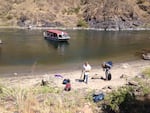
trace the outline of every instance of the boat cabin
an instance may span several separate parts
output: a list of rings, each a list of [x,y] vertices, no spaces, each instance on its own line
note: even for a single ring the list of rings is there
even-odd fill
[[[57,30],[48,30],[43,33],[45,39],[47,39],[57,41],[66,41],[70,39],[70,36],[68,35],[69,34],[63,31]]]

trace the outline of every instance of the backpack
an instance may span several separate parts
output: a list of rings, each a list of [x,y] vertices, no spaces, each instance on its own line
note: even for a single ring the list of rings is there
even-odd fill
[[[107,63],[111,66],[113,66],[113,65],[112,61],[108,61]]]
[[[93,98],[94,103],[95,102],[98,102],[104,99],[104,95],[105,94],[101,93],[96,95],[94,93]]]
[[[108,80],[111,80],[112,76],[111,78],[111,73],[109,73],[108,76]]]
[[[62,83],[63,84],[65,84],[70,83],[70,79],[64,79]]]
[[[107,61],[109,62],[105,62],[107,63],[105,64],[107,68],[111,69],[111,68],[113,65],[112,61]]]

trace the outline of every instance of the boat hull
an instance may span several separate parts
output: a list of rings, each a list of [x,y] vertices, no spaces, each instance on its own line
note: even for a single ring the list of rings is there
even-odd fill
[[[43,37],[47,40],[56,41],[60,42],[63,41],[68,41],[70,39],[61,39],[48,37]]]
[[[68,41],[70,38],[67,33],[62,31],[56,30],[48,30],[44,32],[43,31],[43,35],[45,39],[55,41],[60,41],[58,42],[64,41]]]

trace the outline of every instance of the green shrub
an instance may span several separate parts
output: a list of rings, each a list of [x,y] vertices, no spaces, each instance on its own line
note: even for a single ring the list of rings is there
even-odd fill
[[[14,17],[11,15],[7,15],[6,19],[7,18],[9,20],[10,20]]]
[[[85,20],[81,19],[79,21],[78,19],[77,27],[86,27],[87,29],[88,25],[88,24]]]
[[[87,0],[81,0],[80,3],[82,5],[84,5],[88,4],[89,1]]]
[[[107,106],[106,110],[109,106],[109,109],[113,110],[111,111],[119,112],[121,108],[128,110],[129,106],[130,108],[131,101],[135,99],[134,94],[132,92],[132,88],[128,87],[124,87],[120,88],[118,90],[114,91],[107,96],[105,100],[107,101]]]
[[[79,13],[80,9],[80,7],[76,7],[75,9],[74,7],[74,11],[77,15]]]

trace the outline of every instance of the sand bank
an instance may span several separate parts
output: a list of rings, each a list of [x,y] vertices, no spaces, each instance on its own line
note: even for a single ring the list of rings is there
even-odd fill
[[[72,89],[90,88],[91,89],[101,89],[105,87],[110,86],[116,88],[120,86],[122,86],[126,84],[127,80],[129,80],[135,77],[136,76],[141,74],[144,69],[149,68],[150,68],[150,60],[140,60],[136,61],[126,62],[115,64],[114,65],[111,70],[112,76],[112,80],[110,81],[106,81],[102,79],[99,78],[103,77],[104,79],[105,75],[105,74],[101,66],[97,67],[98,66],[92,66],[92,69],[90,73],[88,85],[83,82],[79,82],[78,79],[80,79],[81,75],[81,70],[65,69],[65,71],[63,72],[58,70],[57,73],[47,73],[34,75],[30,74],[27,76],[20,76],[16,74],[18,73],[14,73],[14,76],[1,78],[1,83],[8,86],[13,87],[24,87],[26,88],[31,87],[37,84],[40,84],[42,79],[44,79],[51,83],[52,85],[57,86],[61,88],[65,87],[64,86],[62,83],[63,79],[68,78],[71,80]],[[121,78],[119,77],[123,75],[125,75],[127,76],[126,80],[125,78]],[[56,77],[55,75],[62,75]],[[93,77],[95,77],[95,79],[90,79]]]

